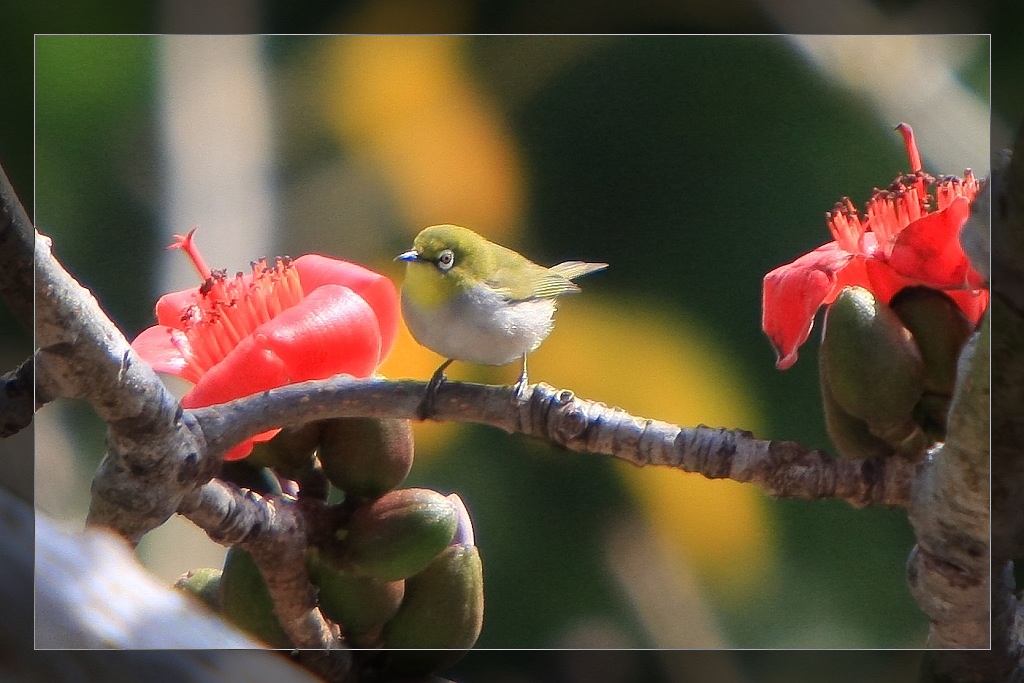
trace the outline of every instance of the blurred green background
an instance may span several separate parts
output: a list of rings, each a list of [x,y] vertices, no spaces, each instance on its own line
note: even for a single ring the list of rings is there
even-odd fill
[[[963,142],[987,137],[987,118],[957,132],[929,134],[922,116],[961,117],[965,97],[987,115],[989,42],[986,38],[882,39],[872,45],[762,37],[628,37],[274,38],[183,44],[162,38],[40,37],[36,40],[36,218],[41,231],[54,237],[58,255],[131,337],[152,322],[152,303],[162,290],[189,285],[187,269],[161,247],[196,222],[208,261],[236,270],[256,255],[321,251],[366,263],[402,279],[390,261],[426,223],[461,221],[547,264],[570,257],[610,261],[611,269],[582,283],[586,293],[563,304],[556,331],[531,360],[531,376],[649,417],[752,429],[758,435],[827,447],[817,397],[814,334],[794,369],[779,373],[758,324],[762,273],[826,241],[823,213],[845,194],[858,203],[908,165],[892,126],[902,118],[916,127],[927,170],[937,173],[987,172],[987,148]],[[912,538],[902,511],[853,509],[844,504],[770,500],[745,487],[674,472],[635,470],[592,456],[564,453],[483,428],[443,426],[420,430],[418,462],[409,483],[460,493],[471,508],[484,561],[487,611],[480,647],[920,647],[927,627],[904,587],[903,566]],[[241,18],[255,32],[273,20],[279,30],[372,31],[388,22],[410,31],[560,30],[559,17],[526,3],[350,3],[337,7],[307,3],[261,5]],[[37,493],[42,510],[80,523],[103,433],[86,407],[49,407],[52,430],[39,426]],[[798,30],[763,7],[746,24],[729,24],[730,2],[671,11],[640,4],[634,30]],[[145,561],[164,576],[212,562],[220,550],[182,524],[170,523],[143,547]],[[994,144],[1005,144],[1020,107],[1020,89],[998,88],[999,68],[993,72]],[[405,341],[391,354],[389,375],[426,378],[441,359]],[[0,138],[2,157],[18,188],[31,187],[31,143]],[[149,15],[123,15],[101,30],[150,31],[184,21],[168,3]],[[976,6],[972,30],[1009,22],[1021,9],[1011,2]],[[500,382],[514,380],[515,370],[455,365],[453,376]],[[991,44],[993,63],[1020,64],[1020,46],[997,37]],[[868,9],[903,18],[930,3],[886,2]],[[587,16],[593,30],[608,30],[618,11],[599,3]],[[474,681],[496,666],[474,652],[460,670]],[[838,662],[853,680],[882,680],[883,658],[877,670]],[[936,61],[950,80],[928,96],[907,84],[933,81]],[[654,680],[678,667],[667,659],[653,666],[660,675],[616,678],[614,665],[603,680]],[[754,665],[730,669],[735,680],[769,679]],[[792,680],[781,665],[772,679]]]

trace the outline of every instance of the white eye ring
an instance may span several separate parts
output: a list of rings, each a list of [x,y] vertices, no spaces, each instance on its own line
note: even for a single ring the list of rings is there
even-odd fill
[[[454,263],[454,254],[451,249],[445,249],[441,251],[436,260],[437,265],[440,270],[446,272],[451,269]]]

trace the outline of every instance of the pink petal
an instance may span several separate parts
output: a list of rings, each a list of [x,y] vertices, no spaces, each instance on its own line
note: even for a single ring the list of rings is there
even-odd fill
[[[841,278],[842,271],[854,260],[854,255],[842,249],[834,242],[830,242],[788,264],[775,269],[766,275],[763,282],[762,326],[776,350],[777,358],[776,367],[781,370],[791,367],[797,359],[797,349],[809,338],[815,313],[822,304],[833,300],[838,290],[849,278]]]
[[[381,342],[377,364],[383,361],[391,349],[398,329],[399,307],[396,287],[389,278],[357,264],[316,254],[306,254],[294,260],[293,265],[298,270],[303,289],[307,294],[326,284],[344,285],[363,298],[374,312],[378,320]]]
[[[138,335],[131,345],[138,355],[153,367],[155,371],[179,376],[194,383],[200,379],[190,367],[186,357],[190,350],[190,343],[186,334],[180,330],[162,325],[157,325],[146,329]]]

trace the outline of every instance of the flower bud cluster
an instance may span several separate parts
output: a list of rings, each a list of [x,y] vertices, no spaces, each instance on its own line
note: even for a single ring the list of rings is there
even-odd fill
[[[930,446],[945,439],[946,417],[955,383],[957,358],[974,327],[957,305],[944,292],[923,286],[907,287],[895,295],[887,306],[864,287],[845,287],[826,311],[819,361],[819,376],[828,433],[840,456],[854,458],[882,457],[895,454],[914,459],[922,457]]]
[[[411,427],[407,419],[339,418],[282,430],[274,439],[257,445],[247,460],[225,463],[222,475],[249,489],[268,494],[286,493],[342,501],[333,506],[340,521],[330,539],[308,550],[306,564],[324,617],[339,625],[346,644],[354,648],[357,665],[385,676],[423,676],[455,663],[475,643],[482,627],[483,605],[482,567],[468,512],[457,494],[446,495],[424,488],[399,488],[412,466],[414,448]],[[265,581],[247,551],[231,548],[222,571],[198,569],[180,580],[179,587],[199,595],[206,603],[270,647],[293,647],[277,618]]]

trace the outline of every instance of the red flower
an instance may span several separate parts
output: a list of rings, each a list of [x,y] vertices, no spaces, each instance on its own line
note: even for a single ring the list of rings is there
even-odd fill
[[[970,204],[979,190],[979,183],[968,168],[963,179],[953,176],[937,179],[921,171],[921,161],[910,125],[901,123],[897,128],[904,137],[913,173],[899,176],[887,190],[875,190],[862,217],[847,197],[826,215],[834,240],[764,276],[762,325],[777,353],[777,369],[787,369],[797,361],[797,348],[809,338],[815,312],[822,304],[830,304],[846,285],[864,286],[886,305],[899,290],[910,285],[923,285],[946,292],[974,324],[988,307],[988,292],[981,277],[972,267],[959,242],[959,231],[969,213]],[[934,211],[928,189],[934,187]]]
[[[315,254],[306,255],[293,260],[279,259],[270,267],[265,259],[252,263],[252,273],[228,278],[225,271],[210,271],[192,240],[195,229],[168,248],[183,248],[205,281],[200,287],[166,294],[156,303],[157,325],[144,330],[131,345],[157,371],[178,375],[196,385],[180,401],[184,408],[208,406],[295,382],[324,378],[343,373],[359,377],[369,376],[389,353],[397,331],[398,307],[396,290],[389,278],[352,263]],[[225,455],[226,460],[240,459],[251,453],[253,442],[269,440],[280,430],[272,430],[238,444]]]

